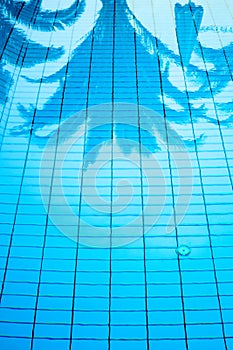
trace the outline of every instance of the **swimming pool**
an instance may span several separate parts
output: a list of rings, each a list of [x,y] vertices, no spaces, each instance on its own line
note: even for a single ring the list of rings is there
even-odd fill
[[[4,350],[90,350],[118,349],[137,350],[233,350],[233,192],[233,131],[233,85],[232,81],[233,61],[233,13],[231,0],[176,1],[172,0],[63,0],[2,1],[0,13],[1,42],[0,85],[1,194],[0,198],[1,266],[0,347]]]

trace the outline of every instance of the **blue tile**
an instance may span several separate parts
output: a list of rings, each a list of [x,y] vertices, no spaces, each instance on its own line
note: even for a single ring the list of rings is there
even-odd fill
[[[208,5],[206,0],[200,5],[193,0],[186,4],[167,5],[166,1],[151,6],[150,2],[119,0],[98,0],[95,6],[90,1],[82,2],[74,0],[65,3],[55,0],[50,3],[42,2],[3,1],[4,11],[0,9],[0,118],[1,122],[0,135],[0,240],[1,322],[0,349],[38,350],[55,348],[59,350],[119,349],[154,350],[212,349],[225,350],[231,348],[232,292],[233,166],[232,135],[232,14],[227,3],[217,0]],[[188,256],[177,254],[177,248],[183,245],[191,249]]]

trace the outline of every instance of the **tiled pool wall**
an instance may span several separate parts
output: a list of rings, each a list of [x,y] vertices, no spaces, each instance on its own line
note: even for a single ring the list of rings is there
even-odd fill
[[[233,92],[232,76],[233,64],[232,0],[202,0],[190,2],[180,1],[127,0],[45,1],[2,1],[0,13],[1,43],[0,83],[1,139],[0,260],[1,299],[0,316],[0,348],[4,350],[39,350],[43,349],[70,350],[108,349],[147,350],[233,350],[233,240],[233,201],[232,186],[233,164],[232,130]]]

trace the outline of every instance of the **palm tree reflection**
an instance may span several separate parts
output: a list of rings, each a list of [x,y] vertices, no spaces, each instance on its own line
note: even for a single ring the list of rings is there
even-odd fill
[[[181,57],[182,57],[182,62],[186,68],[189,65],[192,53],[194,48],[197,44],[197,40],[198,32],[200,28],[203,16],[204,10],[202,6],[196,6],[194,2],[190,2],[190,3],[183,6],[179,3],[175,4],[175,12],[176,30],[178,43]]]
[[[139,21],[128,7],[126,0],[111,1],[107,0],[101,0],[102,6],[98,18],[92,31],[86,33],[85,40],[78,44],[66,64],[59,70],[43,79],[43,84],[57,83],[59,87],[41,108],[37,108],[34,132],[36,136],[49,136],[55,127],[49,128],[46,122],[46,118],[54,117],[56,121],[59,117],[62,109],[62,120],[67,119],[71,115],[86,107],[86,97],[89,89],[88,105],[112,102],[112,78],[114,78],[114,98],[117,101],[139,103],[163,113],[163,103],[161,99],[161,87],[164,100],[167,120],[179,124],[190,123],[190,116],[187,106],[188,102],[192,109],[192,121],[197,122],[201,117],[210,122],[215,123],[215,119],[208,112],[208,102],[206,98],[210,90],[205,70],[197,65],[193,64],[190,59],[193,51],[202,60],[197,42],[197,37],[203,15],[203,7],[197,6],[192,2],[188,5],[182,6],[177,3],[175,9],[178,43],[179,41],[180,56],[176,54],[161,41],[153,36]],[[215,73],[220,69],[227,70],[228,68],[221,50],[203,47],[202,51],[207,65],[211,63],[212,67],[208,73],[214,88],[215,95],[221,93],[231,81],[229,74],[224,74],[225,79]],[[11,133],[25,133],[30,129],[32,116],[35,106],[27,107],[22,104],[18,109],[21,116],[27,121],[15,129]],[[57,26],[62,29],[61,22],[72,24],[77,0],[69,9],[60,11],[57,16]],[[49,31],[53,29],[50,19],[54,16],[53,12],[42,12],[38,15],[41,31],[45,30],[48,22]],[[186,68],[184,73],[190,87],[189,102],[183,85],[171,78],[176,74],[183,74],[181,60]],[[139,94],[139,101],[135,90],[136,80],[134,43],[135,39],[137,50],[137,70]],[[221,109],[228,113],[232,111],[232,100],[221,104]],[[55,62],[62,52],[62,48],[56,49],[52,57]],[[115,48],[113,48],[113,19],[116,25],[115,38]],[[84,12],[87,1],[81,1],[80,16]],[[25,77],[30,84],[38,84],[38,79]],[[232,44],[224,48],[226,53],[231,50]],[[91,75],[87,74],[92,61]],[[183,36],[184,25],[188,28]],[[112,60],[113,49],[115,54],[114,62]],[[61,98],[65,86],[66,94]],[[112,75],[113,62],[114,64],[114,77]],[[162,83],[157,77],[161,75]],[[35,67],[38,61],[33,63]],[[92,44],[94,49],[91,53]],[[229,121],[225,120],[226,126]]]
[[[1,97],[0,102],[4,104],[10,86],[12,83],[11,75],[6,65],[28,68],[34,67],[44,62],[47,50],[49,50],[48,60],[56,61],[64,55],[64,50],[62,46],[58,47],[50,46],[49,48],[31,39],[27,32],[29,27],[34,31],[43,32],[48,33],[52,31],[63,30],[67,27],[71,26],[81,15],[85,8],[85,1],[76,0],[69,8],[57,11],[48,11],[41,9],[42,0],[31,0],[26,3],[22,1],[6,0],[0,0],[0,30],[1,34],[0,39],[0,69],[2,82],[0,87],[1,89]],[[11,51],[15,49],[15,54]],[[25,77],[29,82],[30,79]]]

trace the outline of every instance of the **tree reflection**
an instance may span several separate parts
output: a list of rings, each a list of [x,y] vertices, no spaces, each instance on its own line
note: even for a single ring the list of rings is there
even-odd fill
[[[197,6],[192,2],[183,6],[179,3],[175,4],[175,11],[176,31],[178,44],[180,52],[180,56],[182,57],[182,62],[186,68],[189,65],[192,53],[194,49],[197,44],[197,38],[198,34],[201,24],[204,10],[202,6]]]
[[[232,49],[232,44],[224,47],[225,57],[222,50],[205,47],[200,47],[197,37],[203,15],[204,9],[193,2],[183,7],[179,4],[175,4],[176,21],[180,55],[176,54],[158,38],[154,37],[140,22],[129,8],[125,0],[112,1],[102,0],[102,7],[98,14],[94,29],[86,33],[85,40],[78,42],[66,63],[62,67],[43,79],[43,84],[50,84],[57,81],[58,88],[48,99],[41,108],[37,108],[34,130],[35,135],[49,136],[54,129],[50,127],[52,119],[46,124],[46,118],[54,117],[56,121],[62,116],[63,120],[82,109],[87,107],[86,102],[87,95],[89,105],[112,102],[112,98],[117,101],[139,103],[162,113],[165,107],[166,118],[171,122],[181,124],[195,122],[202,118],[211,123],[216,123],[216,116],[212,117],[209,112],[209,105],[213,103],[213,93],[220,105],[218,107],[220,118],[224,114],[224,125],[231,124],[232,101],[221,100],[221,95],[228,87],[232,80],[229,71],[231,57],[229,53]],[[21,104],[18,109],[21,116],[27,121],[15,129],[11,133],[25,133],[32,127],[31,122],[35,106],[28,107]],[[72,24],[77,1],[67,10],[58,11],[56,24],[61,27],[59,23],[67,21]],[[46,12],[39,15],[41,30],[45,30],[45,22],[52,23],[50,19],[54,16],[53,12]],[[40,80],[24,77],[31,84],[38,84]],[[86,1],[81,1],[80,17],[85,9]],[[190,59],[193,52],[199,60],[197,64]],[[139,96],[133,87],[136,86],[136,77],[138,81]],[[184,23],[189,32],[182,36]],[[136,47],[137,73],[135,69],[135,42]],[[52,56],[56,63],[58,50]],[[208,77],[205,69],[209,64]],[[113,34],[113,21],[115,25],[115,31]],[[113,51],[115,55],[115,60],[112,60]],[[35,68],[38,62],[33,62]],[[186,87],[189,91],[187,98]],[[192,116],[190,116],[190,107],[192,111]],[[206,62],[203,67],[203,58]],[[114,76],[111,74],[114,67]],[[89,76],[90,66],[92,71]],[[220,66],[222,74],[219,74]],[[128,89],[129,85],[133,89]]]
[[[44,11],[41,7],[42,0],[31,0],[26,3],[22,1],[6,0],[0,0],[0,60],[1,58],[0,67],[1,77],[0,88],[1,94],[0,103],[5,103],[8,91],[13,82],[11,74],[12,70],[9,66],[16,67],[34,67],[43,62],[49,48],[48,60],[57,61],[64,53],[63,47],[48,47],[36,42],[30,38],[30,33],[29,28],[35,31],[48,33],[52,31],[60,30],[64,30],[66,26],[71,26],[79,17],[74,15],[77,13],[77,7],[79,16],[84,11],[85,5],[84,1],[79,6],[79,1],[77,0],[67,9],[58,11]]]

